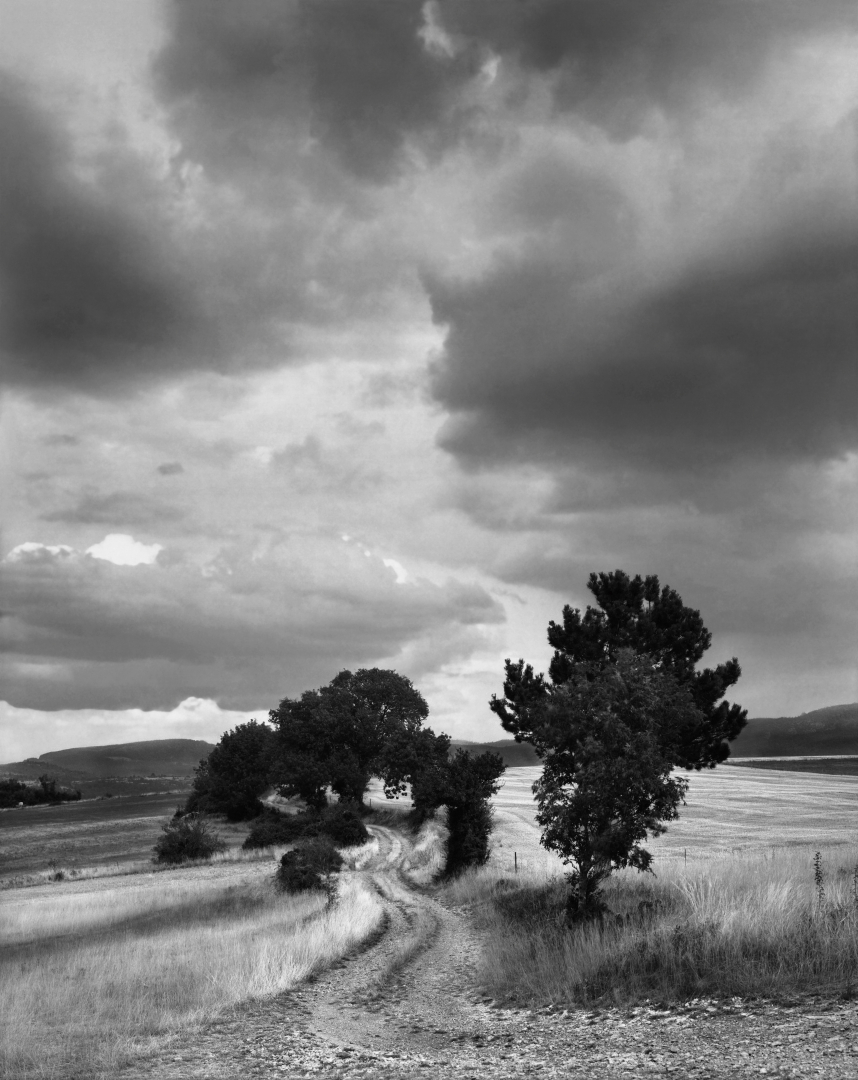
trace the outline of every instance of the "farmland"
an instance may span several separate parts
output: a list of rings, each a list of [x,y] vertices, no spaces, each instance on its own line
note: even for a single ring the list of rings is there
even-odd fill
[[[5,813],[2,818],[3,847],[12,854],[19,881],[50,863],[113,870],[107,878],[51,881],[26,889],[8,887],[0,896],[0,924],[14,1048],[4,1075],[56,1077],[110,1075],[124,1064],[168,1044],[194,1060],[209,1020],[229,1016],[241,1002],[276,995],[314,969],[327,967],[387,918],[394,919],[379,951],[348,967],[357,986],[365,963],[384,995],[387,965],[443,974],[457,957],[442,955],[438,938],[431,963],[419,965],[438,918],[457,942],[475,925],[483,945],[474,972],[493,996],[526,1003],[577,1003],[584,994],[611,992],[617,1002],[657,996],[666,1001],[711,994],[779,994],[794,988],[826,993],[848,981],[854,958],[840,937],[844,927],[807,922],[805,911],[814,911],[813,853],[822,850],[827,902],[850,912],[851,869],[857,858],[858,778],[740,769],[693,774],[683,817],[653,843],[655,875],[618,874],[609,885],[608,903],[616,912],[649,897],[665,905],[665,925],[584,940],[581,949],[538,909],[562,896],[562,865],[540,847],[530,787],[539,768],[509,769],[495,804],[496,827],[490,864],[435,893],[462,914],[443,913],[429,894],[408,889],[387,869],[399,843],[414,857],[421,851],[380,821],[373,844],[353,855],[341,887],[341,900],[327,916],[322,900],[283,901],[271,889],[272,853],[235,857],[245,826],[216,826],[234,850],[211,864],[152,873],[149,849],[176,800],[162,795]],[[678,923],[706,928],[695,955],[695,976],[674,963],[675,928]],[[511,922],[494,903],[498,895],[537,897],[533,921]],[[804,942],[809,927],[817,936],[814,965],[795,968],[787,944]],[[748,933],[760,948],[772,936],[771,954],[746,967]],[[641,932],[649,950],[643,975],[633,967]],[[339,973],[330,973],[333,1014],[340,1009]],[[354,989],[355,1039],[366,1022]],[[436,835],[429,835],[425,852],[438,866]],[[401,905],[412,905],[416,922],[396,916]],[[385,800],[373,784],[373,808]],[[75,972],[86,970],[86,983],[78,987]]]
[[[0,888],[28,876],[49,870],[80,870],[87,867],[118,868],[123,864],[149,860],[162,825],[187,793],[173,790],[166,793],[124,795],[108,799],[95,799],[55,806],[41,806],[1,811],[0,817]],[[236,845],[242,841],[247,831],[245,827],[225,826],[219,830]]]

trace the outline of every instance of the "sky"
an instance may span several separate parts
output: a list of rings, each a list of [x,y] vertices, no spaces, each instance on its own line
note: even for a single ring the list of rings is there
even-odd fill
[[[655,574],[701,613],[714,638],[709,663],[737,656],[744,672],[732,695],[753,716],[791,715],[856,699],[858,425],[858,6],[847,0],[316,0],[135,0],[0,0],[0,377],[2,381],[2,761],[66,747],[168,737],[210,738],[352,668],[386,666],[410,677],[428,700],[432,727],[472,741],[505,737],[487,701],[501,690],[506,656],[548,667],[547,627],[566,605],[584,607],[591,571]]]

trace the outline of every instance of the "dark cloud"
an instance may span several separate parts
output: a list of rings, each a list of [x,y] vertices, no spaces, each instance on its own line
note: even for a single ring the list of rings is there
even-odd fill
[[[189,281],[181,272],[179,254],[160,235],[157,220],[145,227],[123,198],[80,178],[75,170],[71,146],[54,124],[30,101],[22,84],[0,75],[0,225],[4,238],[0,253],[0,295],[2,299],[0,354],[6,380],[15,383],[75,384],[96,388],[103,382],[128,381],[143,371],[171,369],[186,350],[198,357],[200,348],[214,346]]]
[[[185,515],[182,510],[158,500],[134,492],[118,491],[105,494],[91,492],[84,494],[75,505],[40,515],[42,521],[81,524],[102,524],[110,526],[146,526],[181,520]]]
[[[309,547],[288,543],[264,557],[250,559],[231,551],[204,572],[181,561],[140,567],[117,566],[91,557],[39,550],[18,556],[4,565],[4,643],[8,658],[4,694],[12,705],[37,708],[165,708],[188,696],[212,697],[225,707],[250,708],[326,681],[341,667],[397,656],[415,644],[441,664],[450,652],[460,656],[467,637],[479,634],[479,625],[503,620],[502,608],[482,589],[452,581],[441,587],[424,582],[398,586],[388,568],[346,545],[316,539]]]
[[[169,476],[182,474],[185,470],[180,461],[161,463],[157,468],[157,472],[162,475]]]
[[[498,56],[513,58],[525,70],[550,77],[555,107],[562,112],[573,112],[620,138],[632,138],[655,109],[672,116],[705,107],[713,94],[729,101],[740,101],[765,74],[769,61],[813,37],[858,31],[858,10],[850,0],[825,0],[811,4],[803,0],[712,0],[702,5],[676,0],[643,3],[638,0],[474,0],[464,4],[454,0],[443,0],[439,6],[443,24],[490,47]]]
[[[171,38],[154,65],[162,98],[175,110],[174,119],[190,150],[213,166],[237,163],[241,156],[282,166],[283,140],[309,134],[330,147],[351,175],[370,181],[387,181],[399,170],[408,138],[415,137],[430,152],[452,139],[456,125],[455,92],[476,72],[471,56],[454,57],[426,47],[424,0],[379,0],[311,2],[259,2],[237,6],[225,0],[184,0],[171,6]],[[206,114],[206,124],[200,124],[199,112]]]
[[[515,263],[473,284],[429,282],[436,320],[449,326],[445,352],[435,372],[435,395],[453,415],[441,443],[465,460],[476,463],[523,457],[656,471],[662,477],[692,469],[718,471],[749,455],[790,459],[834,457],[856,447],[855,403],[858,397],[854,300],[858,286],[858,227],[844,219],[840,232],[808,235],[790,228],[751,254],[729,253],[682,268],[669,283],[643,295],[630,276],[607,298],[596,298],[569,273],[539,262]]]

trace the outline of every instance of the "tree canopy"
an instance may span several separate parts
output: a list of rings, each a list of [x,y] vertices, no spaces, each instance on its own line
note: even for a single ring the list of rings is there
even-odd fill
[[[599,606],[580,610],[565,606],[562,624],[549,623],[548,640],[555,650],[547,678],[522,660],[506,662],[503,700],[493,696],[490,706],[517,740],[531,742],[544,762],[542,775],[534,786],[543,845],[561,855],[570,866],[569,919],[587,918],[600,912],[599,885],[613,869],[629,866],[647,870],[652,857],[641,845],[645,837],[665,831],[663,823],[676,817],[688,784],[672,770],[711,768],[728,757],[729,743],[746,723],[746,711],[721,699],[741,675],[737,659],[700,671],[695,667],[712,641],[699,612],[684,605],[679,595],[653,576],[632,578],[620,570],[591,575],[588,584]]]
[[[301,796],[310,806],[319,807],[326,802],[325,790],[329,787],[343,800],[361,804],[371,777],[380,777],[390,792],[400,791],[409,774],[410,746],[428,713],[426,702],[409,680],[394,671],[375,668],[341,672],[325,687],[305,692],[299,700],[284,698],[277,709],[269,713],[279,735],[277,771],[281,793]]]
[[[695,667],[712,642],[699,611],[684,605],[678,593],[667,586],[661,587],[657,575],[631,578],[618,569],[610,573],[591,574],[587,585],[599,607],[587,606],[585,613],[565,605],[561,623],[549,622],[548,641],[555,651],[549,666],[549,682],[528,664],[507,660],[503,700],[493,696],[490,706],[517,740],[531,742],[541,756],[549,747],[538,734],[545,704],[556,688],[581,677],[592,678],[593,665],[600,670],[615,663],[620,650],[629,649],[689,689],[697,711],[675,735],[673,764],[686,768],[712,767],[729,757],[729,741],[736,738],[746,723],[746,712],[739,706],[722,700],[728,688],[736,683],[742,671],[736,658],[699,672]]]
[[[266,724],[252,720],[225,733],[206,759],[202,760],[196,770],[192,791],[186,805],[186,812],[200,812],[224,813],[230,820],[237,821],[255,817],[263,810],[260,797],[272,783],[271,772],[276,733]]]

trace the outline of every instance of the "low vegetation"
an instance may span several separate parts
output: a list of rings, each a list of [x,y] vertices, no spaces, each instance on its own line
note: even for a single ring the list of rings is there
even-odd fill
[[[213,855],[224,852],[228,845],[216,834],[212,833],[208,823],[201,814],[187,814],[166,823],[154,848],[154,862],[164,864],[179,864],[193,860],[210,859]]]
[[[287,896],[272,889],[269,865],[250,867],[245,881],[231,885],[209,878],[117,889],[95,888],[87,894],[68,894],[59,887],[56,897],[34,904],[25,896],[4,906],[0,946],[0,1008],[5,1028],[0,1060],[0,1075],[18,1080],[64,1080],[70,1076],[109,1075],[156,1037],[193,1029],[239,1002],[280,992],[325,967],[377,930],[383,913],[379,898],[355,876],[343,878],[335,906],[321,892]]]
[[[858,992],[858,850],[835,847],[817,853],[807,848],[775,849],[771,854],[731,855],[687,864],[677,861],[660,866],[658,876],[624,871],[613,875],[602,892],[608,913],[600,920],[568,929],[565,924],[566,884],[559,870],[518,876],[492,867],[469,871],[449,887],[452,900],[469,907],[488,934],[479,975],[488,992],[502,999],[534,1004],[636,1003],[644,1000],[677,1001],[703,996],[788,997],[810,992],[851,996]]]
[[[325,835],[336,845],[344,847],[357,846],[367,842],[369,834],[360,814],[347,804],[335,803],[320,811],[310,810],[295,814],[288,814],[269,808],[252,823],[249,834],[242,846],[247,850],[291,844],[299,840]]]
[[[0,780],[0,808],[11,808],[21,806],[50,805],[58,805],[64,802],[81,800],[81,790],[61,787],[56,779],[44,774],[38,778],[38,784],[28,784],[15,779]]]
[[[343,867],[344,859],[327,837],[320,836],[305,841],[283,854],[275,878],[277,887],[283,892],[294,893],[311,890],[321,890],[332,896],[335,890],[334,875]]]

